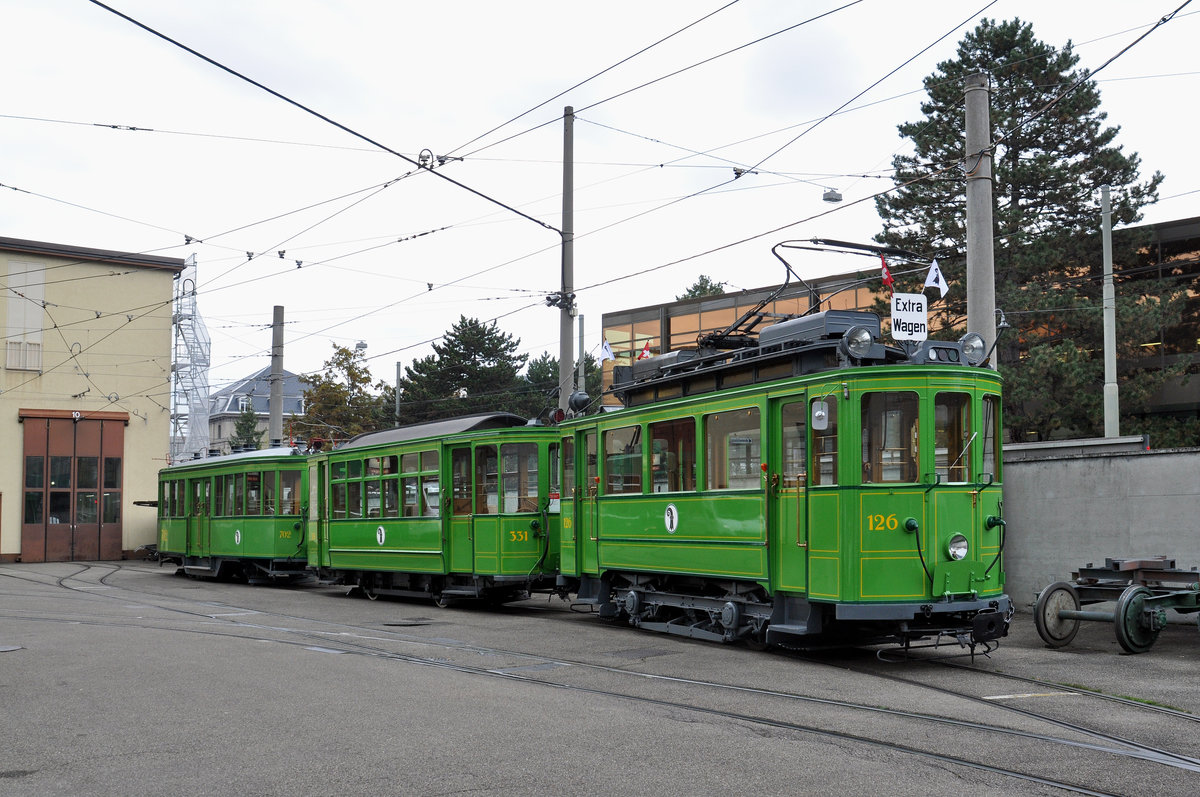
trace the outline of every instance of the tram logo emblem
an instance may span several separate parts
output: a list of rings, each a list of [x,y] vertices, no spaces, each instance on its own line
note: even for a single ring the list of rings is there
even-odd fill
[[[234,541],[235,545],[241,545],[241,541],[242,535],[240,529],[234,531]]]
[[[668,504],[665,510],[664,518],[665,528],[669,534],[674,534],[677,529],[679,517],[678,512],[674,504]]]
[[[386,535],[385,529],[381,524],[377,529],[376,534],[377,544],[381,546],[385,545]]]

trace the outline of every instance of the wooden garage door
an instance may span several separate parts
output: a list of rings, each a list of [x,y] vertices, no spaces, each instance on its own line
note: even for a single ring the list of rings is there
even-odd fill
[[[20,415],[24,428],[24,454],[21,559],[26,562],[120,559],[122,552],[121,498],[123,489],[125,413],[74,413],[66,411],[21,410]]]

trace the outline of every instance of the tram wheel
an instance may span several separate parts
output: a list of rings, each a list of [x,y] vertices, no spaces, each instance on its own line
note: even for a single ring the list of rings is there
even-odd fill
[[[1079,627],[1079,619],[1065,619],[1058,617],[1061,610],[1079,610],[1080,602],[1075,588],[1071,583],[1059,581],[1051,584],[1043,589],[1039,595],[1034,608],[1035,626],[1040,636],[1049,647],[1062,647],[1070,643],[1075,637]]]
[[[1132,585],[1124,590],[1117,601],[1114,618],[1115,631],[1118,642],[1125,651],[1136,654],[1148,651],[1156,640],[1159,630],[1151,627],[1145,620],[1143,613],[1145,599],[1154,594],[1149,588],[1139,585]]]

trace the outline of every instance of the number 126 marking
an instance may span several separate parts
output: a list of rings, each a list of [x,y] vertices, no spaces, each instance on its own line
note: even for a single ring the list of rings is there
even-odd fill
[[[896,530],[899,525],[897,516],[894,514],[885,515],[881,514],[871,514],[867,516],[868,518],[868,531]]]

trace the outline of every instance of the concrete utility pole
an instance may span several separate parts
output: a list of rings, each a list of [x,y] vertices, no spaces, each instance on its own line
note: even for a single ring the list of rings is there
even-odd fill
[[[967,298],[967,330],[983,335],[986,351],[991,351],[996,339],[994,257],[992,211],[992,160],[989,103],[990,89],[988,76],[976,73],[965,80],[966,196]],[[994,354],[990,365],[995,370],[997,358]]]
[[[1116,369],[1115,294],[1113,280],[1113,265],[1111,227],[1111,207],[1109,186],[1105,185],[1101,187],[1102,211],[1102,235],[1104,276],[1103,281],[1103,330],[1105,379],[1103,388],[1104,428],[1106,437],[1119,437],[1119,398]]]
[[[559,400],[558,407],[565,412],[568,407],[568,400],[572,390],[572,379],[574,368],[572,333],[572,320],[574,312],[573,293],[573,129],[574,114],[572,105],[564,108],[564,137],[561,248],[562,260],[561,270],[562,280],[562,289],[560,297],[560,352],[558,374]]]
[[[283,359],[284,337],[283,325],[284,317],[284,306],[274,306],[272,329],[271,369],[269,387],[269,417],[268,438],[270,447],[278,447],[283,445],[282,405]]]

